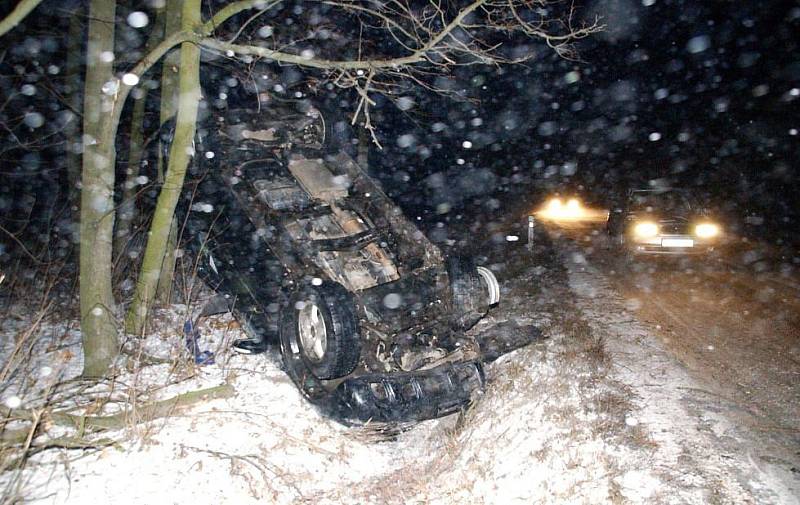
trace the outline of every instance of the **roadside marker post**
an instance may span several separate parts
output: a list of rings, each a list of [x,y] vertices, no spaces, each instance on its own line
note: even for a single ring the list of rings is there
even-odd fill
[[[527,240],[527,249],[532,252],[533,248],[535,224],[534,216],[529,214],[528,219],[528,226],[527,231],[528,229]]]

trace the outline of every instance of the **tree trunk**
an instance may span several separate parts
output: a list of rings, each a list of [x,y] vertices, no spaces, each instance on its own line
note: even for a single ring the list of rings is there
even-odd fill
[[[131,236],[132,224],[136,215],[136,197],[138,186],[136,180],[140,172],[140,166],[144,150],[144,121],[147,90],[143,88],[141,97],[137,98],[134,104],[131,119],[131,126],[128,164],[125,179],[122,185],[122,196],[118,211],[119,212],[114,240],[113,249],[117,258],[124,252],[127,243]]]
[[[180,62],[180,51],[172,50],[165,58],[162,69],[160,118],[160,126],[175,116],[178,102],[178,85]],[[170,229],[166,255],[163,261],[156,293],[157,300],[166,304],[170,302],[172,290],[175,264],[175,252],[177,245],[178,224],[177,219],[173,218]],[[167,0],[166,9],[167,14],[165,30],[167,34],[181,30],[181,3],[177,0]],[[168,161],[161,158],[162,149],[159,149],[158,170],[159,182],[163,183],[164,164]]]
[[[173,49],[167,53],[162,64],[160,112],[160,127],[176,115],[178,99],[178,85],[180,62],[180,49]],[[165,36],[181,31],[181,0],[167,0],[165,9]],[[157,182],[163,185],[166,160],[162,158],[163,149],[158,149],[157,174]]]
[[[156,297],[158,301],[164,304],[169,304],[171,299],[176,258],[176,253],[178,238],[178,222],[177,217],[173,216],[168,237],[167,248],[161,270],[159,276],[159,280],[156,293]]]
[[[139,185],[136,180],[140,173],[141,162],[144,152],[144,122],[148,93],[148,89],[145,85],[139,88],[140,95],[134,97],[136,101],[132,110],[130,141],[127,172],[125,180],[122,185],[122,195],[114,240],[114,250],[116,259],[122,254],[131,236],[132,226],[137,214],[136,197]],[[155,14],[155,22],[146,44],[145,53],[149,54],[157,44],[165,38],[164,26],[166,17],[163,8],[157,8]]]
[[[104,0],[91,0],[89,10],[87,57],[84,98],[83,139],[83,159],[80,228],[80,302],[85,377],[99,377],[105,374],[117,355],[119,348],[111,280],[112,240],[114,217],[113,198],[115,169],[114,130],[107,124],[114,106],[114,98],[103,92],[104,85],[114,80],[112,63],[101,57],[102,53],[114,50],[114,26],[116,2]]]
[[[131,333],[141,334],[154,298],[166,252],[175,209],[182,189],[186,170],[192,156],[198,106],[201,93],[199,79],[200,50],[198,46],[192,43],[183,43],[180,52],[180,68],[178,110],[174,138],[170,151],[169,162],[164,184],[159,195],[149,234],[141,271],[133,301],[126,318],[126,330]],[[200,25],[200,0],[184,0],[181,23],[184,30],[190,30]]]

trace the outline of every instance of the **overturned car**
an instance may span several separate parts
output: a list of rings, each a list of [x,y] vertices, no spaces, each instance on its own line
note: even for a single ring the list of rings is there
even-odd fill
[[[195,180],[186,205],[186,248],[195,254],[198,275],[213,289],[227,296],[231,309],[250,338],[235,344],[242,353],[264,351],[270,343],[278,341],[287,373],[306,398],[331,415],[349,422],[422,420],[446,415],[464,407],[485,383],[478,344],[464,335],[500,298],[498,281],[489,269],[476,266],[468,257],[445,257],[346,153],[324,150],[324,126],[318,111],[310,109],[300,113],[275,116],[248,110],[228,110],[214,118],[213,126],[200,131],[196,145],[198,163],[193,168]]]

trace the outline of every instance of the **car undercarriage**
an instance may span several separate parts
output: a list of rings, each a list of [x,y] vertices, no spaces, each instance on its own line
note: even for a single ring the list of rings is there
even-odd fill
[[[278,342],[286,371],[305,397],[330,415],[346,422],[387,422],[420,420],[442,416],[464,408],[485,383],[479,344],[465,333],[500,299],[500,285],[490,269],[476,266],[471,258],[454,255],[445,257],[384,193],[380,186],[344,152],[325,150],[315,128],[315,111],[306,114],[309,120],[282,125],[249,111],[226,111],[197,141],[200,148],[215,155],[201,158],[192,168],[196,186],[186,203],[186,248],[195,254],[198,275],[213,289],[226,297],[230,310],[251,335],[251,342],[241,344],[241,349],[254,350],[259,342]]]

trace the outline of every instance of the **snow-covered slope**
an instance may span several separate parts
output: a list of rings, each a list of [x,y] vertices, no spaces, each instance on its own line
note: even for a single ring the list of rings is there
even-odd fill
[[[64,385],[48,389],[40,371],[60,359],[66,372],[75,374],[80,353],[75,331],[58,333],[59,323],[50,321],[39,330],[54,333],[35,345],[25,366],[3,390],[3,401],[18,398],[22,408],[42,406],[46,395],[51,403],[80,405],[90,410],[98,398],[113,399],[94,414],[109,413],[123,405],[115,401],[155,400],[223,384],[232,386],[236,394],[179,409],[171,417],[126,425],[123,429],[96,435],[114,440],[114,445],[94,450],[48,449],[29,456],[22,469],[5,472],[0,478],[5,499],[19,498],[36,503],[301,503],[794,503],[797,490],[748,457],[747,449],[735,454],[720,442],[726,431],[725,420],[697,410],[685,399],[687,390],[698,387],[675,360],[662,350],[646,324],[637,320],[601,274],[577,251],[561,241],[555,251],[543,235],[532,253],[517,243],[495,243],[493,268],[503,284],[503,302],[472,331],[486,336],[512,322],[539,325],[545,338],[487,365],[488,388],[471,409],[461,414],[385,433],[371,428],[349,428],[322,417],[302,399],[280,367],[277,352],[250,358],[227,353],[228,343],[242,334],[228,315],[211,318],[201,325],[202,345],[218,353],[215,365],[196,367],[182,358],[181,325],[187,309],[179,305],[161,313],[144,349],[168,363],[122,369],[114,381],[76,392]],[[14,348],[9,344],[24,322],[3,325],[5,362]],[[32,445],[59,434],[76,434],[44,422]]]

